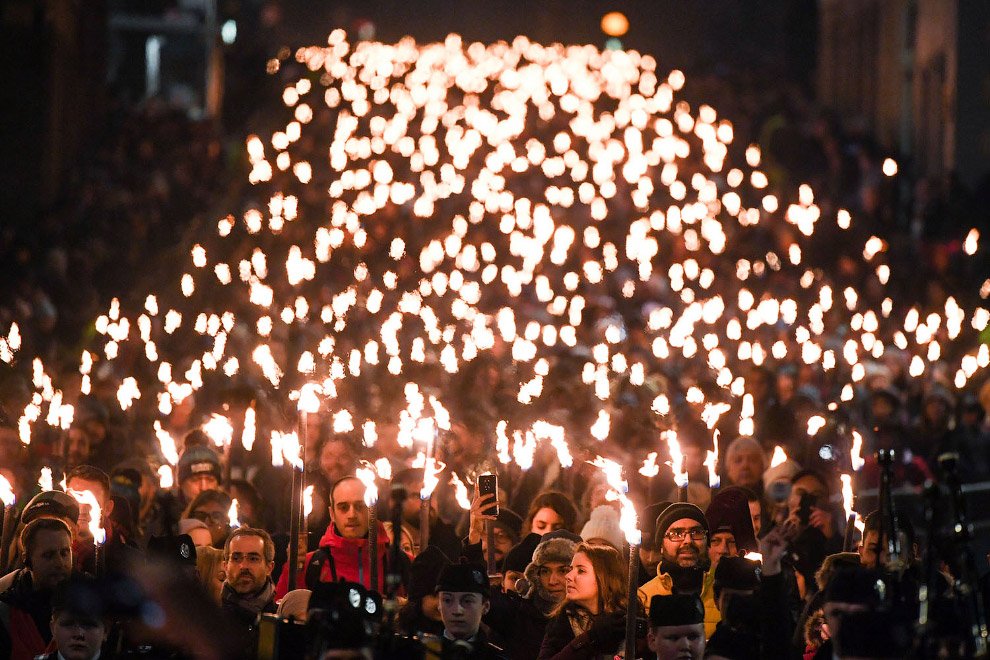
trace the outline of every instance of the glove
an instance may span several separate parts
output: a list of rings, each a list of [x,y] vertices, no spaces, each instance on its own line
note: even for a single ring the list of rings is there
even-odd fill
[[[591,627],[588,632],[595,644],[600,647],[607,648],[613,648],[623,641],[625,637],[625,617],[624,613],[617,613],[608,613],[600,616],[593,622]]]

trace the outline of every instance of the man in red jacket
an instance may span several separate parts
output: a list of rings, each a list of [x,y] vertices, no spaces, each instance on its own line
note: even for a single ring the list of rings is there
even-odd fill
[[[309,588],[316,582],[344,581],[357,582],[370,589],[369,558],[369,510],[364,500],[365,486],[356,476],[347,476],[338,480],[330,489],[330,510],[331,522],[320,542],[318,550],[307,553],[302,570],[298,572],[296,588]],[[377,555],[378,559],[378,589],[384,589],[389,540],[385,527],[378,521]],[[276,599],[281,599],[288,591],[288,566],[282,571],[276,590]]]

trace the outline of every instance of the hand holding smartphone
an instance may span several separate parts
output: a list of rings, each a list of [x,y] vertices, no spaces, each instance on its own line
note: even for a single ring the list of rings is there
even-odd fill
[[[498,494],[497,475],[493,474],[483,474],[478,477],[478,489],[480,497],[484,498],[493,495],[492,501],[497,500]],[[497,504],[483,508],[481,513],[484,515],[497,516],[499,512],[499,508]]]

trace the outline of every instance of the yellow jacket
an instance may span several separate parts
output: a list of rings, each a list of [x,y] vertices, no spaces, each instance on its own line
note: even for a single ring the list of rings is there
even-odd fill
[[[713,590],[714,576],[714,570],[710,570],[705,573],[702,591],[700,595],[705,611],[704,621],[706,637],[711,637],[717,624],[721,619],[720,613],[715,603]],[[645,603],[646,611],[648,613],[651,598],[656,595],[671,595],[673,581],[669,574],[660,572],[659,565],[657,571],[658,575],[640,588],[638,592],[641,600]]]

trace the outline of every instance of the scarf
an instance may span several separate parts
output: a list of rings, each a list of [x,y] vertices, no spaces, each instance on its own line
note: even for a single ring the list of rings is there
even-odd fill
[[[262,588],[258,591],[251,595],[239,595],[229,584],[225,582],[222,590],[222,602],[231,604],[256,615],[263,612],[272,603],[274,598],[275,588],[269,577]]]
[[[672,582],[672,593],[700,594],[703,588],[703,584],[706,571],[700,566],[683,567],[674,562],[663,559],[658,568],[658,574],[667,574],[670,578]]]

